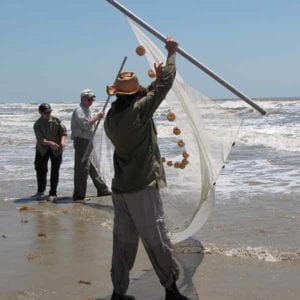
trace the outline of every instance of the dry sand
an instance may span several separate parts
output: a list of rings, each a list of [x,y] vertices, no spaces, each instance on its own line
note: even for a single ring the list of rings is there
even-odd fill
[[[110,280],[110,268],[112,241],[112,218],[113,212],[110,197],[95,198],[85,204],[73,204],[66,198],[57,204],[42,202],[34,202],[23,199],[1,203],[0,222],[0,299],[80,299],[84,300],[109,299],[112,291],[112,286]],[[249,299],[295,300],[299,299],[300,291],[299,279],[300,275],[299,265],[291,262],[282,262],[272,263],[260,261],[252,258],[228,257],[220,253],[206,253],[200,242],[191,239],[176,248],[175,252],[181,271],[181,275],[178,284],[181,290],[192,299],[217,300],[245,300]],[[160,284],[141,245],[131,277],[130,288],[128,292],[135,295],[137,299],[164,299],[164,291]],[[189,251],[191,243],[193,251]]]

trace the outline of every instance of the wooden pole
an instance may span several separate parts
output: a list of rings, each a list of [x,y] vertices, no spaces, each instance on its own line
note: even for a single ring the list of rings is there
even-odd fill
[[[218,75],[208,68],[208,67],[201,63],[182,49],[183,48],[178,47],[177,52],[212,78],[218,82],[237,96],[243,100],[263,115],[267,113],[250,98],[244,94],[232,85],[223,79]],[[134,21],[146,30],[151,33],[156,37],[163,42],[166,42],[166,37],[160,33],[141,19],[135,15],[126,8],[116,1],[114,0],[105,0]]]

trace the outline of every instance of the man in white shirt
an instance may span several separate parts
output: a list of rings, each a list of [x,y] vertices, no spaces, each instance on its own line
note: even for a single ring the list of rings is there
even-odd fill
[[[112,195],[107,185],[103,181],[96,167],[90,159],[90,155],[93,149],[92,144],[90,147],[90,141],[93,137],[94,125],[98,121],[105,115],[101,111],[94,116],[92,116],[90,108],[95,100],[95,94],[89,89],[84,89],[81,94],[81,104],[74,110],[71,121],[71,128],[72,132],[71,137],[73,140],[75,152],[74,179],[74,185],[73,200],[76,202],[85,200],[87,185],[87,179],[89,174],[97,190],[97,196],[101,196]],[[83,162],[82,159],[88,146],[89,148],[87,157]]]

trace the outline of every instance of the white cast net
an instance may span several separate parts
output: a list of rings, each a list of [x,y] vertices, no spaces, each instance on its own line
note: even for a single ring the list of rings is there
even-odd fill
[[[236,114],[232,114],[220,105],[189,86],[184,82],[178,71],[172,88],[154,116],[158,134],[158,141],[164,163],[168,187],[160,190],[164,204],[166,223],[171,234],[171,238],[175,243],[184,240],[198,231],[208,218],[214,201],[214,185],[218,176],[222,169],[231,149],[242,121]],[[113,175],[113,147],[101,127],[95,135],[94,144],[94,158],[106,182],[110,183]],[[146,50],[146,57],[151,69],[154,63],[165,62],[166,58],[155,44],[133,23],[128,20],[139,42]],[[175,121],[171,120],[175,115]]]

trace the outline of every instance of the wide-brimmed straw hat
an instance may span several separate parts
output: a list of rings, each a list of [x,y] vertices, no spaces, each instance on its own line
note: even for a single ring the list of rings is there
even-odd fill
[[[107,91],[108,95],[112,96],[115,95],[132,95],[138,92],[140,88],[139,82],[137,77],[136,76],[133,72],[129,72],[125,71],[127,72],[121,72],[118,77],[114,85],[108,86],[107,87]]]

